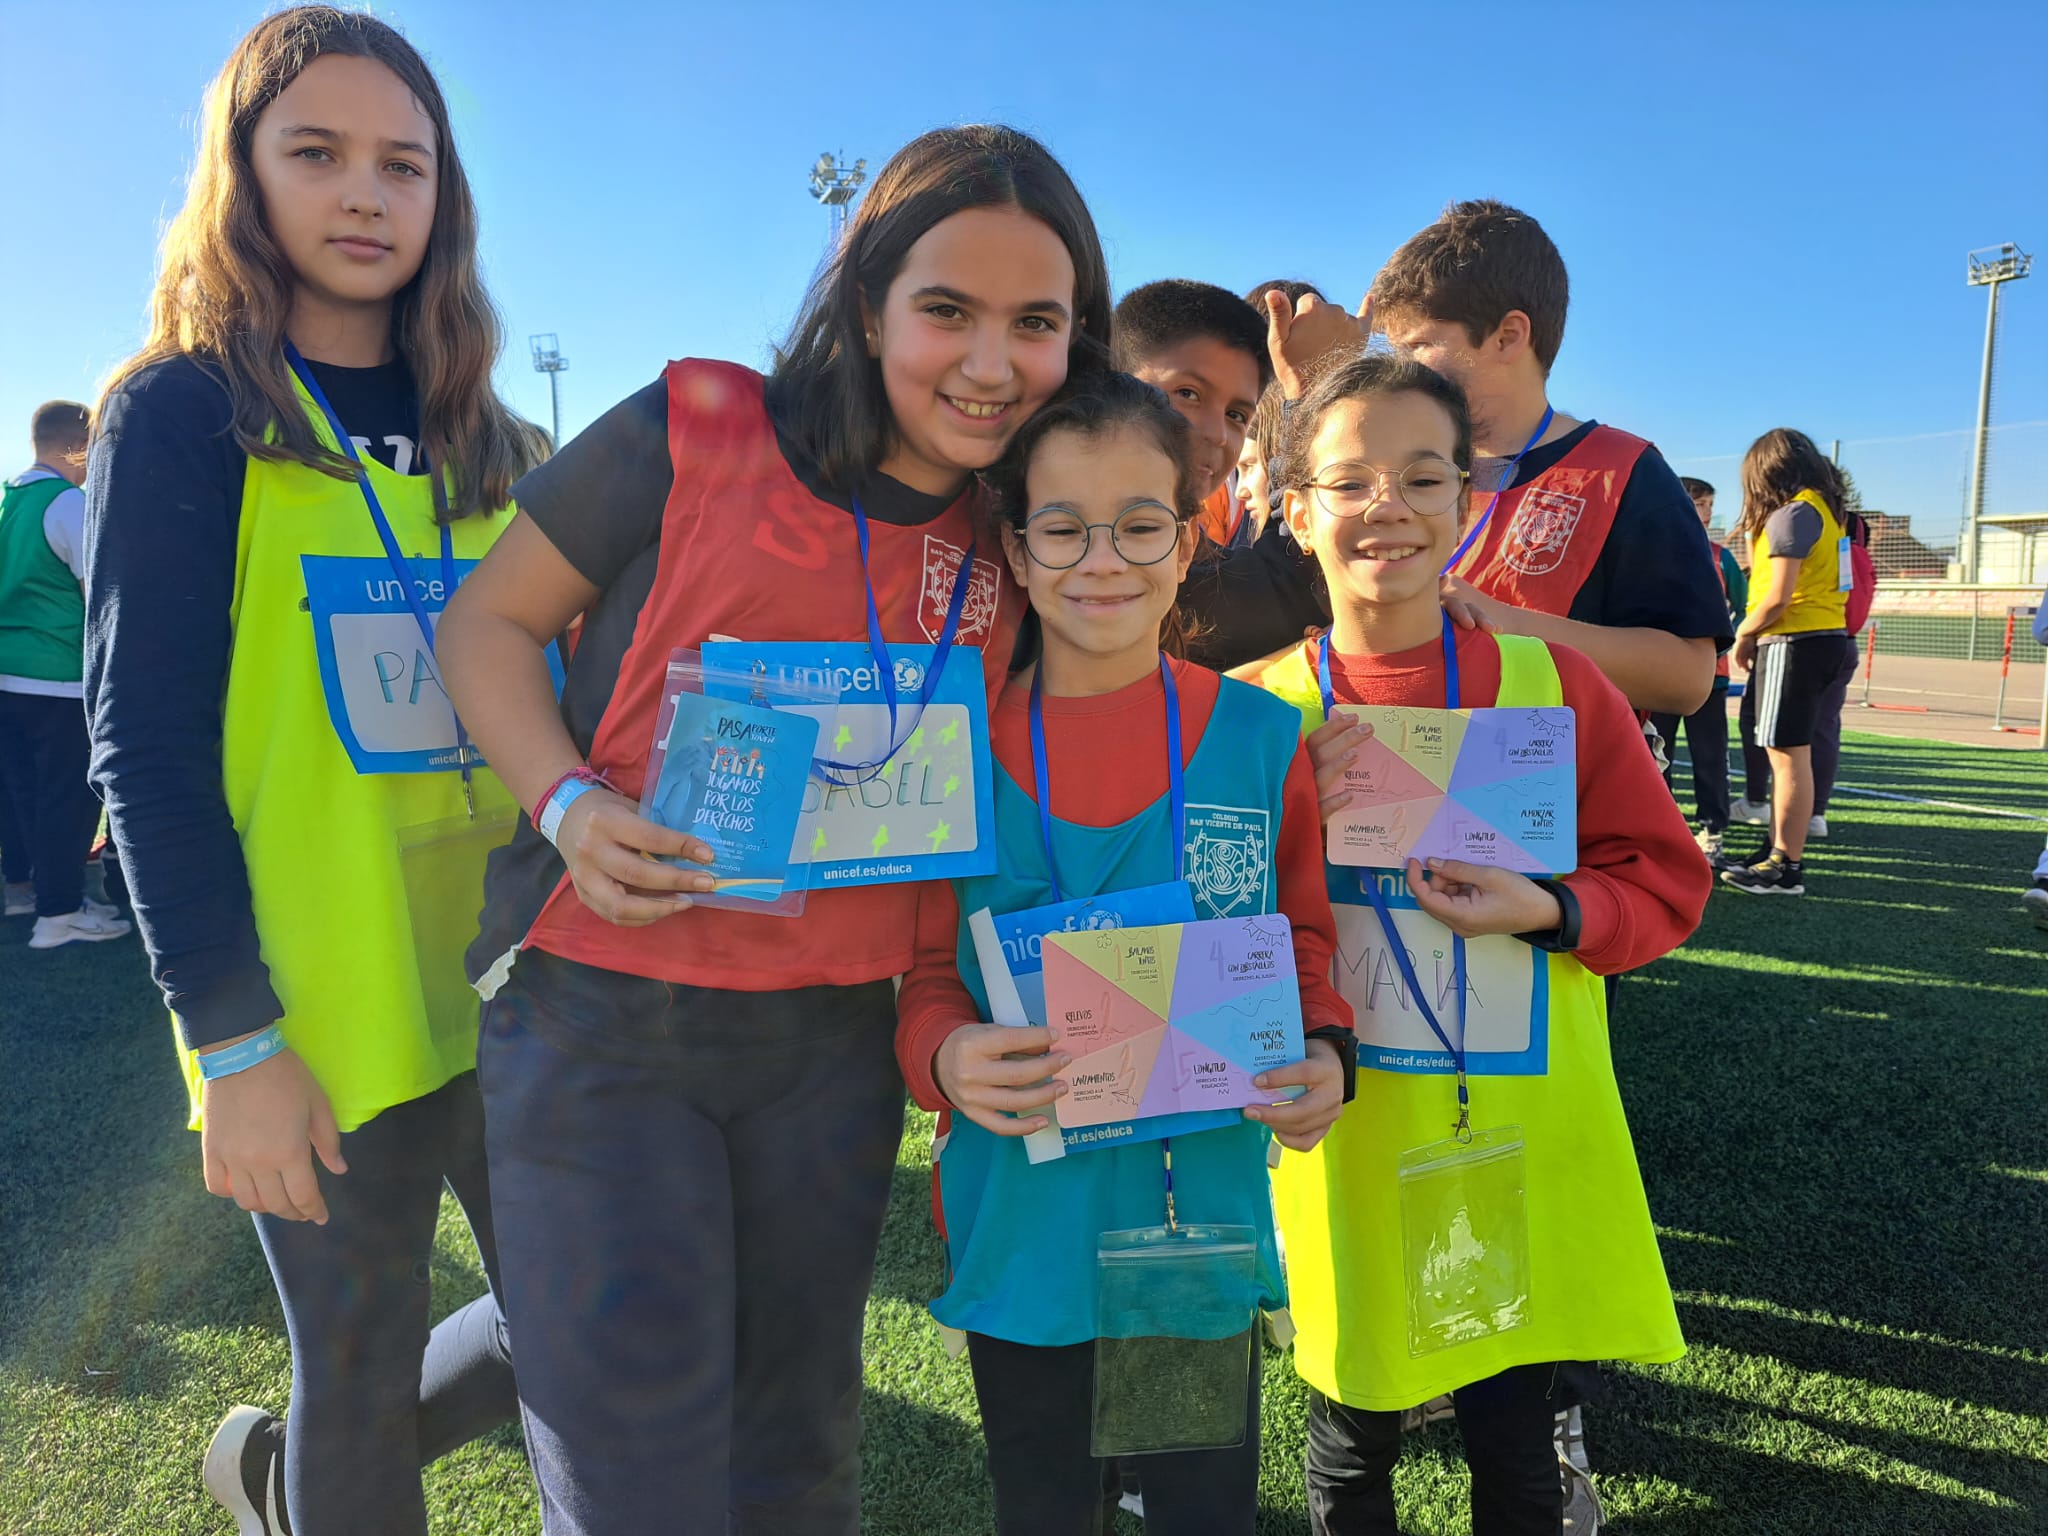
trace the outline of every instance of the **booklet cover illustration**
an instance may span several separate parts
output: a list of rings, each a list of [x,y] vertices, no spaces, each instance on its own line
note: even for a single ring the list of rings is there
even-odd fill
[[[1567,874],[1577,865],[1575,716],[1567,707],[1424,709],[1390,706],[1340,706],[1338,710],[1374,727],[1343,782],[1355,801],[1329,819],[1326,854],[1335,865],[1400,868],[1410,859],[1448,858],[1530,874]]]
[[[1253,1086],[1254,1075],[1303,1058],[1303,1027],[1290,924],[1283,915],[1047,935],[1042,948],[1047,1019],[1075,1060],[1057,1076],[1069,1089],[1056,1103],[1062,1129],[1274,1102],[1281,1094]]]
[[[790,711],[682,692],[670,698],[659,775],[645,813],[661,825],[690,833],[708,844],[716,855],[710,867],[720,894],[769,903],[781,896],[788,878],[791,842],[801,810],[818,733],[817,719]]]

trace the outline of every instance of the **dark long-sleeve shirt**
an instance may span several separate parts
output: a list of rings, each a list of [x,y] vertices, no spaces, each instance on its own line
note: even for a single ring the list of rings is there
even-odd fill
[[[91,779],[103,798],[155,977],[190,1046],[202,1046],[259,1029],[283,1014],[262,958],[242,849],[222,787],[222,704],[234,640],[231,619],[247,457],[231,435],[229,396],[215,371],[191,358],[176,358],[145,368],[109,395],[100,412],[87,481],[85,703],[92,738]],[[415,470],[416,393],[403,363],[353,370],[315,363],[310,367],[362,451],[401,473]]]

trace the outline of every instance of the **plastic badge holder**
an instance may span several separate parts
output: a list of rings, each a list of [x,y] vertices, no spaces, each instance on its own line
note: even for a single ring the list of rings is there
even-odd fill
[[[1097,1328],[1091,1454],[1104,1457],[1232,1447],[1244,1443],[1257,1316],[1256,1246],[1252,1227],[1232,1225],[1181,1225],[1104,1232],[1098,1241]]]
[[[1399,1201],[1407,1285],[1409,1350],[1416,1357],[1527,1325],[1531,1319],[1529,1246],[1525,1200],[1524,1140],[1519,1125],[1472,1132],[1469,1140],[1454,1138],[1403,1152],[1399,1164]]]
[[[490,853],[510,843],[520,813],[508,806],[476,817],[459,816],[399,829],[397,836],[408,920],[418,966],[422,998],[432,1035],[437,1039],[476,1035],[480,1000],[464,974],[464,952],[477,935],[484,890],[485,865]]]
[[[817,781],[813,764],[816,743],[833,737],[840,690],[808,680],[797,681],[707,664],[695,647],[672,650],[639,807],[645,818],[698,835],[719,855],[711,869],[722,876],[720,889],[691,896],[693,905],[780,917],[801,916],[806,904],[808,867],[789,859],[798,821]],[[723,824],[695,820],[706,809],[710,772],[716,768],[710,743],[686,730],[670,731],[678,711],[708,709],[731,715],[788,710],[785,739],[770,745],[760,784],[723,796],[712,812]],[[669,765],[670,745],[693,756]],[[673,859],[682,868],[704,867]],[[794,776],[803,775],[801,791]]]

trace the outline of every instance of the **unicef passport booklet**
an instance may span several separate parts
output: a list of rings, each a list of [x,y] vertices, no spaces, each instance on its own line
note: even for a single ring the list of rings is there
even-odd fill
[[[810,777],[821,723],[817,715],[778,706],[836,704],[836,697],[816,697],[817,692],[705,666],[698,652],[683,649],[672,652],[641,800],[641,814],[660,825],[696,836],[714,851],[709,870],[718,882],[712,892],[692,898],[697,905],[781,916],[800,915],[806,897],[802,880],[791,881],[790,848]],[[707,681],[720,692],[740,691],[743,698],[717,697],[706,689]]]
[[[1047,1024],[1043,969],[1046,939],[1051,935],[1111,931],[1132,927],[1193,922],[1196,916],[1191,888],[1182,880],[1067,901],[997,916],[985,908],[970,915],[969,925],[988,998],[992,1022],[1015,1027]],[[1056,1123],[1023,1139],[1029,1162],[1036,1163],[1095,1148],[1194,1133],[1238,1122],[1243,1117],[1237,1109],[1210,1109],[1064,1129]]]

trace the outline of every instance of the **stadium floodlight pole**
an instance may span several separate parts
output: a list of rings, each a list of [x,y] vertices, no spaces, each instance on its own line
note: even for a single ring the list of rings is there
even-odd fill
[[[1987,286],[1990,290],[1971,473],[1966,528],[1962,549],[1964,581],[1976,582],[1980,569],[1982,509],[1987,466],[1989,423],[2001,286],[2008,281],[2023,279],[2030,275],[2032,258],[2011,242],[1971,252],[1966,260],[1969,286]]]
[[[562,445],[559,382],[559,374],[567,369],[568,363],[559,350],[557,334],[553,333],[531,335],[529,340],[534,370],[548,375],[550,387],[553,447],[558,451]]]
[[[850,219],[851,208],[867,179],[865,158],[859,159],[848,167],[830,153],[822,153],[810,171],[809,188],[812,196],[829,210],[831,242],[836,246]]]

